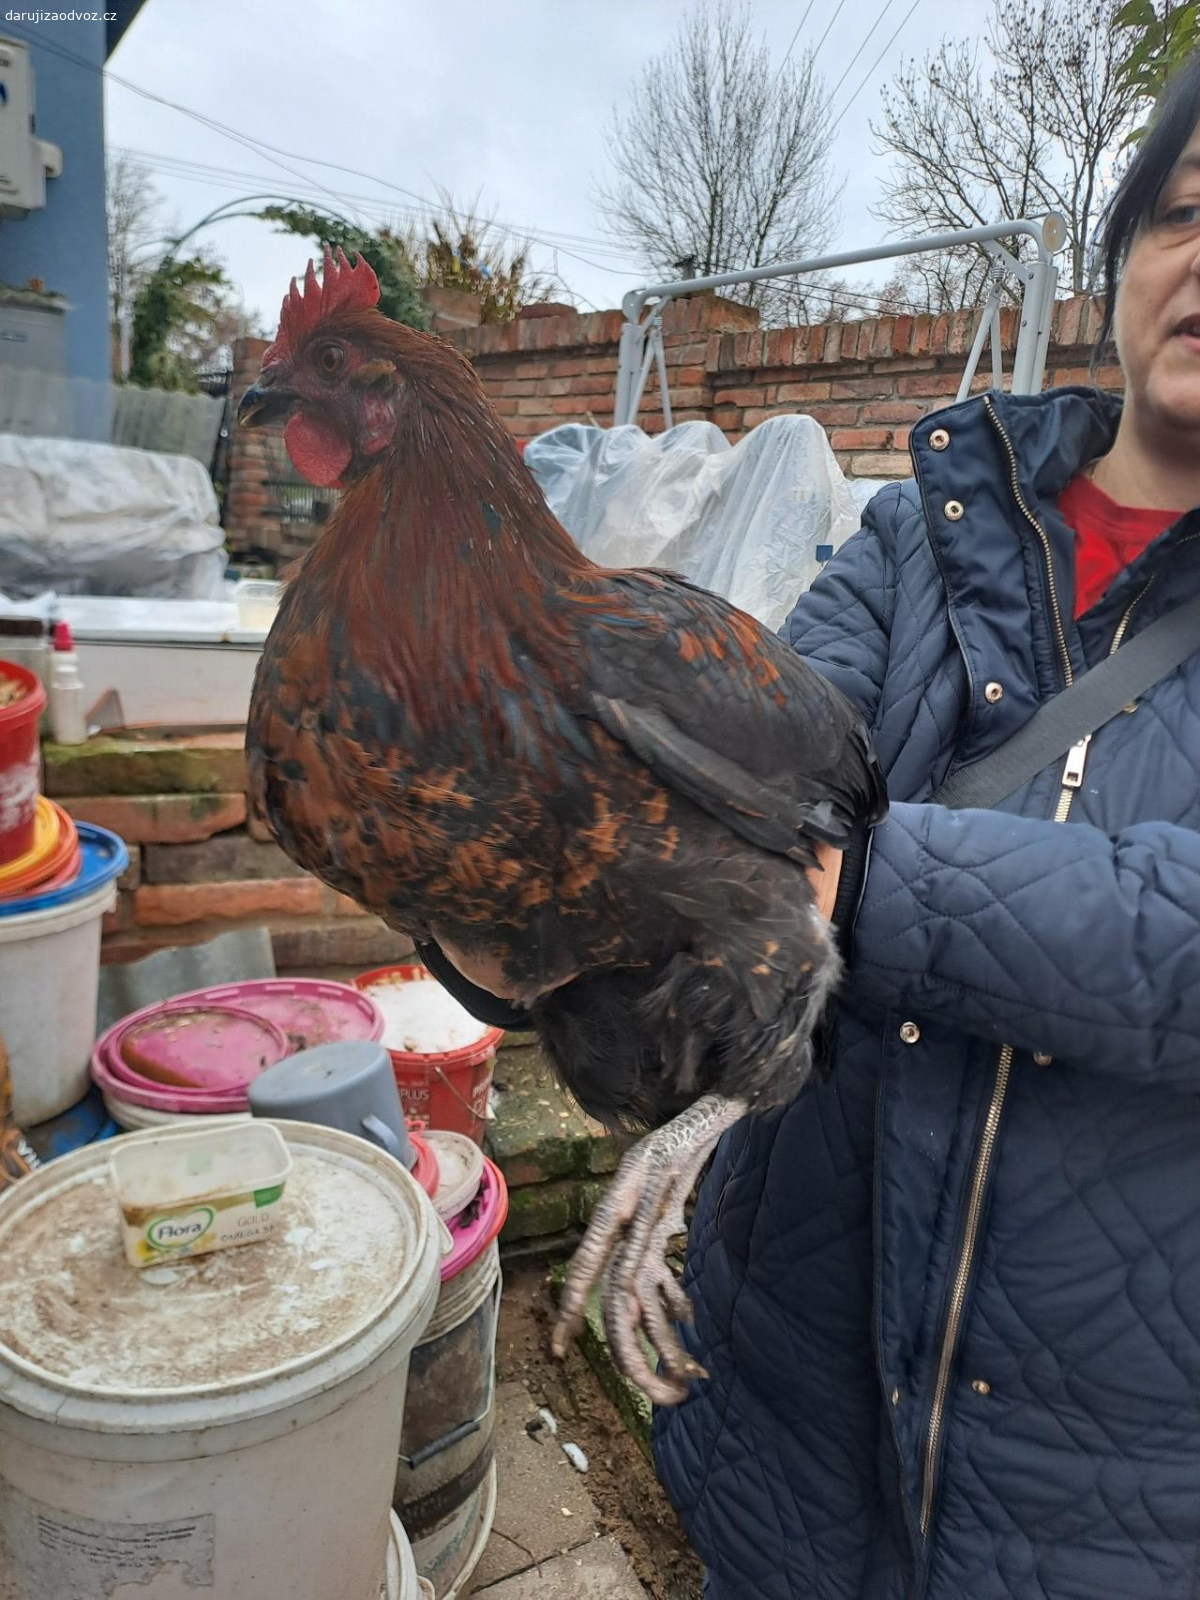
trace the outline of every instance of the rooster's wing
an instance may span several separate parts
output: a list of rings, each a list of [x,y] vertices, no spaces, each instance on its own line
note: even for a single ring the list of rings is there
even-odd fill
[[[612,573],[573,606],[582,638],[581,707],[668,784],[754,844],[811,866],[813,837],[844,848],[857,827],[880,820],[886,808],[885,784],[871,749],[867,728],[848,700],[780,639],[725,601],[669,574],[646,570]]]

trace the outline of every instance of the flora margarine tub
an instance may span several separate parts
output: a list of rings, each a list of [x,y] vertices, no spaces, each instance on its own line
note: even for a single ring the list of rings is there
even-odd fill
[[[114,1145],[110,1162],[121,1211],[125,1252],[131,1264],[140,1267],[266,1239],[274,1230],[282,1212],[286,1182],[292,1167],[292,1156],[279,1130],[267,1122],[231,1121],[222,1126],[199,1131],[166,1128],[159,1136]]]

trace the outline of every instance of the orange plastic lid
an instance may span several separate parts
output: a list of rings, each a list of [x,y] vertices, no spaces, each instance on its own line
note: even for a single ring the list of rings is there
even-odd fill
[[[9,898],[41,885],[48,879],[57,877],[70,862],[78,848],[77,834],[74,822],[56,803],[39,795],[36,806],[34,844],[25,854],[0,867],[0,897]]]

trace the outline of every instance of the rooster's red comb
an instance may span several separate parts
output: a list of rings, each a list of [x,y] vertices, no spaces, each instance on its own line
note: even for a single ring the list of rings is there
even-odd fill
[[[283,301],[279,326],[275,339],[262,357],[265,365],[290,357],[307,336],[325,319],[340,310],[373,308],[379,301],[379,284],[374,271],[360,254],[352,266],[339,246],[335,257],[327,244],[324,248],[322,276],[319,284],[310,259],[301,289],[294,278]]]

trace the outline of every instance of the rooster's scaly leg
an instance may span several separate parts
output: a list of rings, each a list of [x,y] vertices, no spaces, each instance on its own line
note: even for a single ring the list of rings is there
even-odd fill
[[[685,1231],[684,1204],[704,1164],[721,1135],[747,1112],[745,1102],[709,1095],[639,1143],[625,1156],[574,1257],[562,1294],[553,1347],[560,1357],[582,1325],[589,1295],[610,1262],[603,1303],[606,1330],[617,1367],[659,1405],[676,1403],[686,1396],[688,1381],[706,1373],[682,1350],[670,1326],[691,1312],[665,1258],[672,1238]],[[652,1372],[639,1339],[640,1330],[660,1360],[661,1372]]]

